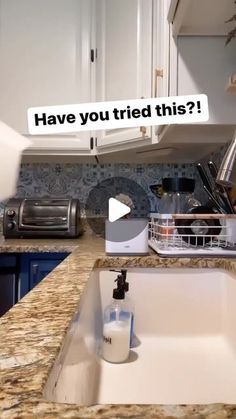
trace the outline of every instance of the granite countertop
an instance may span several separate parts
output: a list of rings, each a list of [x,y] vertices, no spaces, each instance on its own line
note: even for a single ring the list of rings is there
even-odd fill
[[[236,272],[236,261],[231,259],[162,259],[151,252],[151,256],[139,257],[107,257],[104,253],[104,243],[102,239],[87,234],[83,238],[72,240],[9,240],[0,242],[0,252],[68,251],[72,253],[37,286],[7,313],[0,320],[0,419],[29,418],[88,418],[92,419],[113,418],[140,418],[170,419],[174,418],[189,419],[222,419],[227,418],[236,419],[236,405],[178,405],[174,406],[156,405],[98,405],[89,407],[48,402],[43,398],[42,393],[51,369],[56,359],[73,316],[79,305],[79,301],[85,285],[93,268],[126,267],[163,267],[176,266],[221,268]]]
[[[4,236],[0,235],[0,253],[20,253],[31,252],[29,253],[38,252],[72,252],[79,247],[80,239],[20,239],[5,239]]]

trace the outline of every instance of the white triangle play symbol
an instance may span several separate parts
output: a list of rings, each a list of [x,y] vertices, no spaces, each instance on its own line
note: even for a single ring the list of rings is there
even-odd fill
[[[114,222],[131,212],[131,208],[126,205],[122,203],[118,200],[114,198],[110,198],[109,200],[108,213],[108,217],[110,222]]]

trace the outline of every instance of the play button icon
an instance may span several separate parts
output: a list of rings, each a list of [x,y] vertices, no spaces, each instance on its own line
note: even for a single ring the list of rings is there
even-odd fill
[[[131,212],[131,208],[114,198],[110,198],[109,201],[109,207],[108,214],[109,220],[110,222],[114,222],[118,220]]]
[[[131,179],[117,176],[104,179],[97,183],[89,192],[85,205],[85,209],[86,219],[89,226],[94,233],[104,238],[106,237],[106,226],[109,222],[109,230],[113,231],[113,229],[118,230],[121,234],[116,233],[114,236],[112,233],[112,241],[121,242],[119,241],[130,240],[139,235],[144,229],[146,224],[142,221],[148,219],[150,211],[150,203],[146,191],[136,182]],[[119,228],[119,224],[124,224],[124,227]],[[135,223],[131,221],[135,219]],[[127,221],[127,227],[125,222],[125,221]]]

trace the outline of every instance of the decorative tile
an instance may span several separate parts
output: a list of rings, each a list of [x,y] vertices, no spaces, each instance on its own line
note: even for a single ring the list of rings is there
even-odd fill
[[[79,198],[83,209],[90,190],[99,182],[112,177],[123,177],[137,182],[146,192],[150,201],[152,211],[158,211],[158,200],[150,190],[149,186],[152,184],[160,184],[163,177],[188,177],[197,179],[196,191],[198,195],[204,196],[202,192],[201,182],[196,171],[194,164],[105,164],[101,165],[87,164],[50,164],[44,163],[42,164],[22,164],[20,172],[16,197],[66,197]],[[219,160],[219,156],[217,156],[217,161]]]
[[[116,177],[123,177],[135,181],[146,191],[151,204],[152,211],[156,211],[158,206],[158,200],[149,189],[149,185],[161,182],[162,177],[179,176],[185,176],[194,177],[194,165],[168,165],[152,164],[148,165],[134,164],[115,164],[95,165],[87,164],[83,165],[79,164],[66,164],[62,165],[58,164],[54,165],[44,164],[33,164],[31,165],[22,165],[17,192],[17,196],[33,196],[37,195],[37,197],[48,196],[58,197],[67,196],[79,198],[83,208],[90,191],[97,183],[109,178]]]

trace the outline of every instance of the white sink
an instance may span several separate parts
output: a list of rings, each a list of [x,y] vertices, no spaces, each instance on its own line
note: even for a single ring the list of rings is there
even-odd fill
[[[128,269],[128,280],[130,284],[130,297],[135,301],[135,329],[139,345],[131,351],[129,360],[123,364],[111,364],[99,358],[99,353],[102,331],[102,314],[105,306],[109,303],[114,285],[115,274],[105,270],[94,271],[85,290],[80,311],[69,332],[64,345],[47,383],[44,394],[47,399],[58,402],[87,405],[96,404],[183,404],[236,403],[236,278],[226,271],[215,269],[140,269]]]

